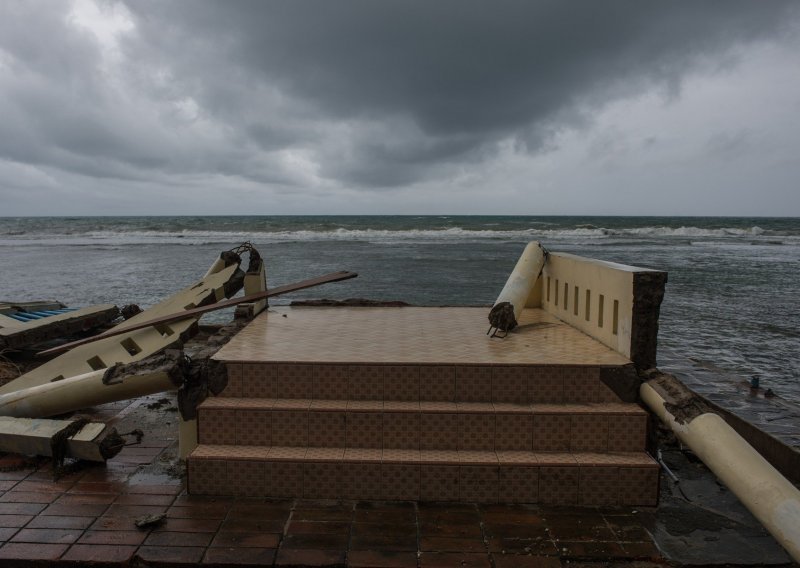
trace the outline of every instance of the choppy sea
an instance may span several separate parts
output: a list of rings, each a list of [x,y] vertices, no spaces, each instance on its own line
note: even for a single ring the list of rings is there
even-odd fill
[[[661,318],[659,365],[668,367],[677,358],[688,358],[712,368],[733,382],[759,375],[762,384],[795,403],[800,400],[800,218],[425,216],[279,216],[221,217],[152,217],[0,218],[0,301],[56,299],[74,307],[102,303],[150,305],[200,277],[220,252],[251,240],[266,259],[270,287],[337,270],[357,271],[359,278],[295,294],[292,298],[365,298],[403,301],[421,305],[491,305],[527,241],[539,240],[549,249],[670,272]],[[288,303],[289,297],[274,299],[273,304]],[[226,316],[208,314],[209,322]]]

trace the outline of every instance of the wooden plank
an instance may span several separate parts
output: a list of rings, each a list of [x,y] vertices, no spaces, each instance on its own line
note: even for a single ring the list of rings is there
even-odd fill
[[[135,330],[157,325],[161,325],[190,318],[214,311],[235,306],[243,303],[252,302],[328,283],[346,280],[357,277],[357,273],[345,271],[340,271],[309,279],[241,297],[221,301],[211,305],[203,306],[156,318],[122,329],[115,328],[98,335],[58,346],[39,352],[37,356],[46,356],[66,351],[75,347]]]

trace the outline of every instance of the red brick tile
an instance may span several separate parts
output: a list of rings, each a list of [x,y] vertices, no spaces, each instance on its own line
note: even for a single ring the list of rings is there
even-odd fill
[[[0,560],[46,560],[53,561],[59,559],[66,551],[69,545],[65,544],[18,543],[6,543],[0,550]]]
[[[86,504],[103,504],[108,505],[115,501],[117,495],[113,494],[68,494],[60,495],[56,501],[57,504],[71,505]]]
[[[111,504],[104,513],[104,516],[113,517],[133,518],[148,515],[160,514],[166,512],[166,507],[160,506],[134,505],[123,505]]]
[[[16,491],[10,491],[0,496],[0,502],[7,503],[31,503],[48,504],[59,498],[60,494],[51,492],[38,492]]]
[[[20,529],[16,528],[0,528],[0,543],[10,540],[16,533]]]
[[[5,528],[16,528],[24,526],[34,517],[30,515],[14,514],[0,514],[0,527]]]
[[[138,494],[119,494],[113,502],[113,503],[119,505],[151,505],[149,506],[159,505],[166,506],[171,504],[176,498],[172,495],[160,495]]]
[[[36,516],[26,526],[26,528],[51,529],[86,529],[96,520],[91,517],[53,516]]]
[[[388,551],[382,550],[375,551],[357,550],[351,550],[348,554],[348,566],[354,568],[416,568],[417,564],[417,552]]]
[[[264,519],[256,517],[252,518],[240,518],[228,519],[224,521],[219,529],[219,532],[265,532],[278,533],[282,532],[286,523],[286,519]]]
[[[11,540],[15,542],[43,543],[54,544],[70,544],[78,540],[82,533],[82,529],[30,529],[26,528],[20,530]]]
[[[124,488],[124,484],[119,481],[79,481],[74,486],[69,489],[68,493],[106,493],[115,495],[121,492]]]
[[[350,550],[371,550],[394,551],[417,551],[417,534],[414,532],[403,534],[354,534],[350,539]]]
[[[137,548],[136,546],[102,545],[74,544],[69,550],[61,559],[65,561],[87,563],[127,563],[133,556]]]
[[[612,561],[617,558],[625,558],[626,554],[619,543],[614,542],[596,541],[589,540],[576,542],[566,541],[558,541],[559,553],[562,558],[579,558],[585,560],[596,560]]]
[[[487,553],[443,553],[425,552],[420,554],[419,559],[419,566],[423,568],[429,567],[446,568],[452,567],[455,568],[478,568],[491,567]]]
[[[299,521],[336,522],[350,521],[354,515],[354,508],[352,503],[345,502],[331,506],[326,506],[319,502],[302,501],[295,508],[292,515],[292,521]]]
[[[75,484],[71,482],[69,483],[46,481],[33,481],[25,480],[20,482],[14,487],[15,491],[34,492],[40,492],[61,493],[71,488]]]
[[[153,495],[178,495],[184,488],[183,484],[177,483],[175,484],[131,484],[125,486],[124,493],[132,494]]]
[[[419,550],[426,552],[485,552],[486,548],[482,535],[471,538],[441,537],[436,537],[424,536],[420,538]]]
[[[235,501],[231,503],[230,510],[228,516],[229,519],[241,518],[278,519],[287,519],[292,509],[293,501],[271,501],[265,502],[244,501]]]
[[[78,542],[82,544],[115,545],[139,545],[146,539],[147,532],[139,530],[88,530],[80,538]]]
[[[28,503],[0,503],[0,517],[12,515],[37,515],[48,506],[44,504]]]
[[[340,550],[345,551],[348,547],[348,535],[332,534],[290,534],[285,536],[281,545],[281,549],[333,550]]]
[[[540,556],[516,554],[512,554],[492,553],[495,568],[561,568],[561,562],[559,558],[555,556]]]
[[[141,546],[136,553],[136,558],[140,561],[146,564],[195,564],[199,563],[203,556],[205,551],[205,547],[178,547],[156,546]]]
[[[7,491],[12,489],[18,482],[17,480],[0,480],[0,491]]]
[[[349,534],[351,523],[348,521],[293,521],[289,525],[286,531],[287,534]]]
[[[203,559],[203,564],[222,565],[229,565],[240,566],[244,565],[269,566],[273,564],[275,557],[276,549],[254,548],[209,548],[206,553]]]
[[[213,533],[193,532],[168,532],[160,531],[151,533],[144,542],[145,545],[152,546],[200,546],[207,547],[214,537]]]
[[[193,519],[167,518],[164,523],[155,528],[154,532],[160,531],[185,532],[208,532],[213,533],[217,531],[222,523],[220,520],[208,519]]]
[[[367,523],[371,524],[382,523],[390,523],[395,526],[416,525],[416,504],[409,502],[385,502],[363,501],[356,504],[354,520],[357,523]]]
[[[17,454],[8,454],[0,457],[0,469],[11,470],[22,468],[28,463],[28,458]],[[21,473],[23,472],[11,471],[3,472],[4,476],[7,473]]]
[[[277,548],[280,542],[281,534],[258,532],[225,532],[223,533],[218,533],[211,544],[212,547],[271,548]]]
[[[186,518],[209,519],[224,519],[228,513],[230,505],[227,503],[209,503],[203,504],[184,506],[172,506],[167,511],[167,516],[171,518]]]
[[[85,516],[96,517],[101,515],[110,507],[107,505],[99,504],[68,505],[56,504],[50,504],[45,510],[40,513],[45,516],[49,515],[66,516],[72,515],[77,516]]]
[[[346,555],[344,551],[332,550],[294,549],[288,549],[282,548],[278,553],[275,562],[275,566],[300,566],[313,567],[322,566],[341,565],[345,564],[346,559]]]

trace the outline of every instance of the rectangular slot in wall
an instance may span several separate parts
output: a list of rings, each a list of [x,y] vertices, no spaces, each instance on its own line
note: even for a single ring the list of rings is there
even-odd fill
[[[612,333],[617,336],[618,330],[618,320],[619,304],[618,300],[613,300],[612,324]]]
[[[585,292],[585,321],[590,321],[591,294],[590,290],[587,289]]]
[[[128,338],[120,342],[120,344],[126,351],[129,355],[133,356],[141,352],[142,350],[132,338]]]
[[[603,322],[604,300],[604,295],[600,293],[598,300],[598,327],[603,328]]]
[[[579,287],[575,285],[574,290],[573,315],[578,316],[579,312]]]
[[[546,296],[546,300],[549,304],[551,297],[551,279],[548,275],[546,282],[547,282]]]
[[[166,337],[170,336],[174,334],[174,332],[168,325],[164,324],[159,324],[161,325],[155,325],[154,328],[157,331],[163,336],[161,337]]]
[[[106,368],[107,366],[98,355],[87,360],[87,364],[95,371],[101,370]]]
[[[555,284],[555,298],[554,305],[558,307],[559,301],[559,281],[560,280],[556,279]]]
[[[568,309],[568,297],[569,299],[568,292],[568,283],[564,282],[564,304],[563,309],[566,310]]]

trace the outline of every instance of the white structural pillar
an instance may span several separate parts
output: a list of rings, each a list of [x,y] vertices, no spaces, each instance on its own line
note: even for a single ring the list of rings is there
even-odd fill
[[[542,271],[546,258],[546,253],[540,242],[534,241],[528,244],[521,255],[489,314],[489,319],[491,327],[506,333],[516,327],[521,313]]]
[[[655,414],[672,429],[675,433],[740,500],[786,550],[796,562],[800,562],[800,492],[717,414],[705,413],[685,421],[680,421],[666,409],[664,398],[648,383],[643,383],[640,389],[641,398]]]
[[[104,369],[45,384],[19,390],[0,396],[0,416],[39,418],[63,414],[101,404],[119,401],[176,389],[176,386],[167,372],[161,370],[152,372],[127,376],[118,382],[110,384],[103,384]]]

